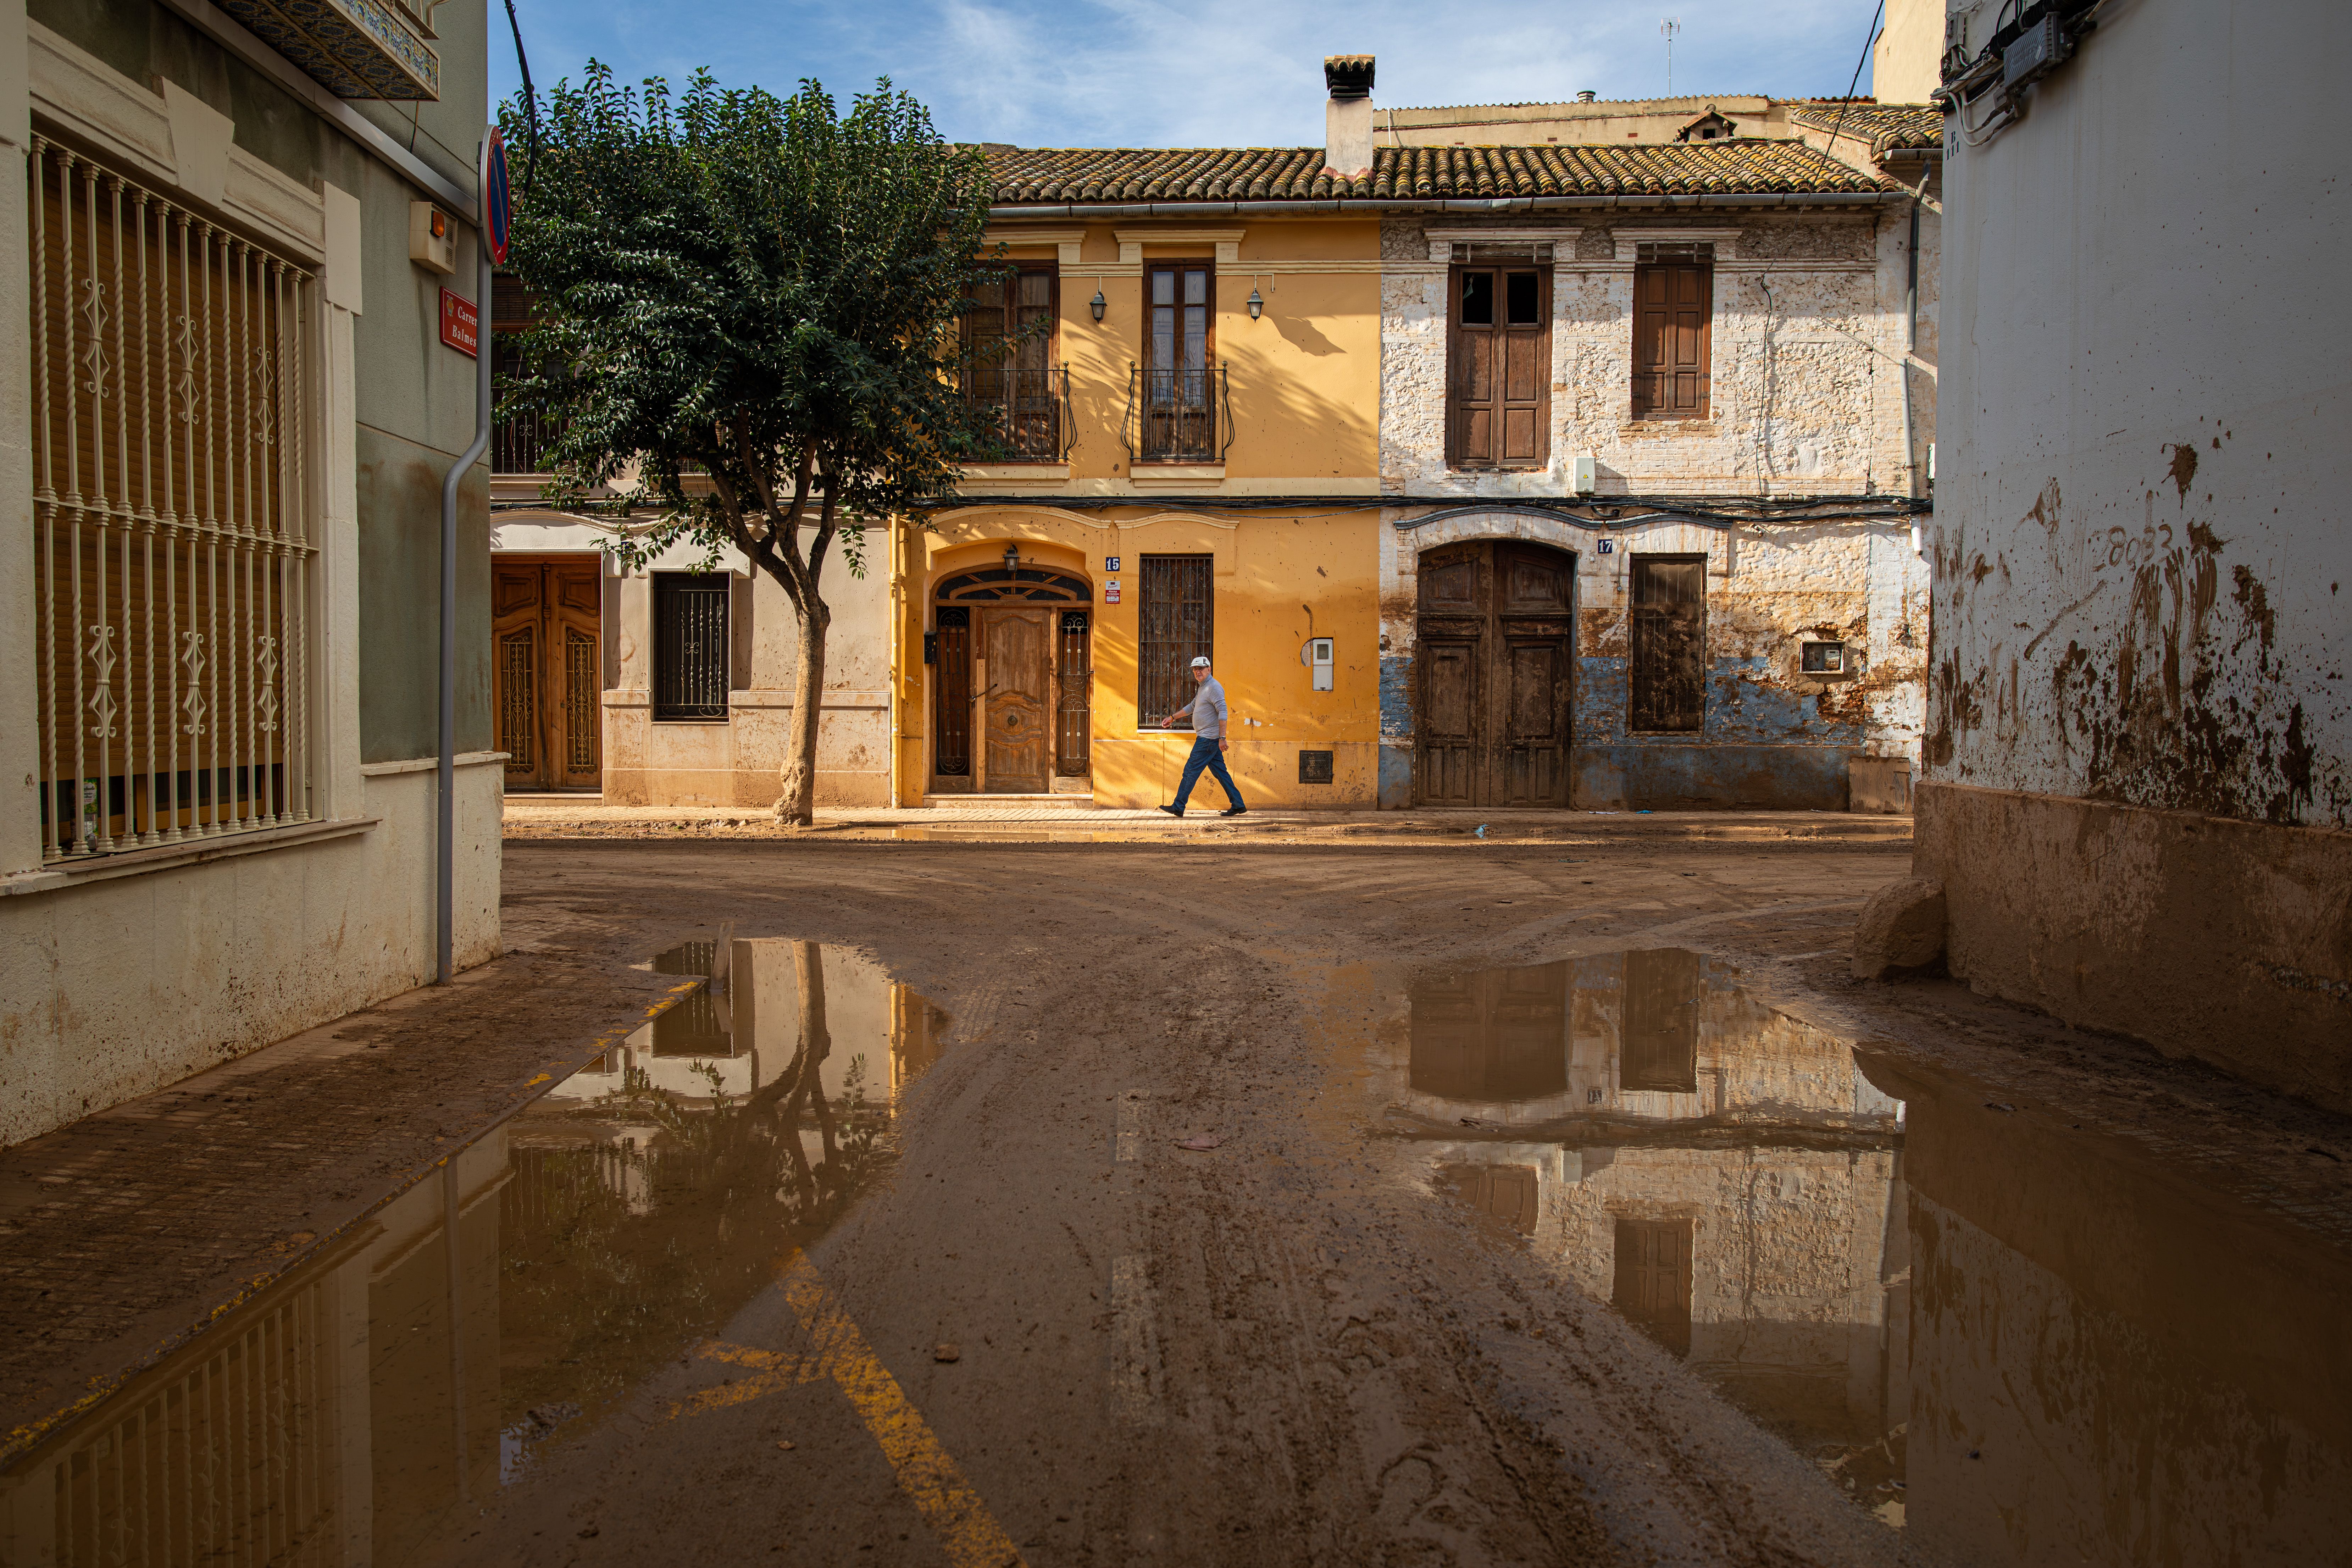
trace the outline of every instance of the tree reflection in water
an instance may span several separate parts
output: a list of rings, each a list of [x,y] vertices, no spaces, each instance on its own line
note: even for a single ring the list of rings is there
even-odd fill
[[[820,1237],[887,1171],[891,1160],[888,1100],[869,1099],[866,1056],[854,1056],[829,1098],[821,1073],[834,1047],[826,1020],[824,955],[818,943],[791,943],[799,1000],[798,1037],[786,1070],[748,1093],[730,1093],[716,1064],[697,1061],[694,1073],[709,1086],[707,1099],[656,1086],[645,1068],[629,1066],[614,1091],[562,1108],[551,1101],[514,1127],[509,1180],[501,1195],[502,1427],[523,1441],[550,1434],[549,1404],[560,1400],[593,1412],[618,1399],[664,1359],[718,1330],[770,1279],[781,1260]]]

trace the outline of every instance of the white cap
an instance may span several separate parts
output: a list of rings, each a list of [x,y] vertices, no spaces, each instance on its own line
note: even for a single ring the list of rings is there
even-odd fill
[[[1211,667],[1211,660],[1206,656],[1197,657],[1191,661],[1191,668],[1206,668]]]

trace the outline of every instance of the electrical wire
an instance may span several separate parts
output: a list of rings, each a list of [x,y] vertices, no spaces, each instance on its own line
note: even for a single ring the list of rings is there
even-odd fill
[[[1877,1],[1863,49],[1850,83],[1848,93],[1841,104],[1840,110],[1829,138],[1828,150],[1833,153],[1834,145],[1842,129],[1843,121],[1852,102],[1861,71],[1869,59],[1871,48],[1879,35],[1885,6],[1884,0]]]

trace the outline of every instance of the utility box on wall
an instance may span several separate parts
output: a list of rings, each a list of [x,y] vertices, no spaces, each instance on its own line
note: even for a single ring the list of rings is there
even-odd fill
[[[1334,690],[1334,648],[1333,638],[1309,638],[1302,649],[1302,658],[1311,668],[1311,689],[1318,691]]]

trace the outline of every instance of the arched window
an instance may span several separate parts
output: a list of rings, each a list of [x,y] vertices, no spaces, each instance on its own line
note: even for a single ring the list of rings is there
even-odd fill
[[[938,584],[934,598],[942,605],[1023,604],[1087,604],[1093,601],[1092,586],[1085,579],[1049,568],[1024,566],[1015,569],[995,566],[950,575]]]

